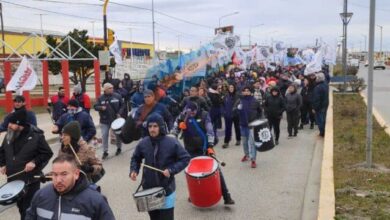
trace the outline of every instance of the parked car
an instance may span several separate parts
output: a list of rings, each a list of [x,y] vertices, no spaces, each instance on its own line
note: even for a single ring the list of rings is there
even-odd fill
[[[384,61],[376,61],[375,60],[373,69],[380,69],[385,70],[386,68]]]

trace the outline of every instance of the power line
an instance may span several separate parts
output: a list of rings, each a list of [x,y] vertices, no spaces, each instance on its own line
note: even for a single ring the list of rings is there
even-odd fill
[[[0,0],[0,2],[2,2],[8,4],[14,5],[19,7],[31,9],[45,12],[58,15],[62,15],[63,16],[77,18],[91,20],[103,21],[103,19],[101,19],[89,17],[77,15],[69,14],[61,12],[48,10],[46,9],[42,9],[34,7],[16,3],[8,2],[9,1]],[[152,22],[130,22],[114,20],[110,20],[110,22],[116,23],[127,24],[133,24],[138,25],[145,24],[149,24]]]
[[[76,2],[65,2],[61,1],[49,0],[33,0],[31,1],[45,2],[52,3],[65,4],[78,5],[93,6],[97,6],[101,7],[103,5],[101,4],[90,3]]]

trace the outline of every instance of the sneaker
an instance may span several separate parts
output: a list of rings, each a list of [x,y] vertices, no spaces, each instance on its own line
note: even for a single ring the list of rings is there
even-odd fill
[[[241,160],[241,162],[244,162],[249,160],[249,157],[245,155]]]
[[[251,168],[256,168],[257,166],[255,161],[252,161],[251,164]]]
[[[238,146],[242,145],[241,144],[240,140],[239,142],[238,140],[235,145]]]
[[[187,201],[190,203],[192,203],[192,202],[190,197],[188,197]]]
[[[298,132],[295,132],[293,136],[296,137]]]
[[[120,154],[121,152],[121,148],[117,148],[116,155],[115,153],[116,156]]]
[[[225,199],[224,200],[224,204],[227,205],[234,205],[235,203],[235,202],[230,196],[230,195]]]
[[[108,152],[104,151],[106,152],[103,153],[102,160],[105,160],[108,156]]]
[[[275,145],[278,145],[279,143],[279,141],[277,140],[275,140]]]
[[[228,147],[228,143],[224,143],[222,146],[222,148],[227,148]]]

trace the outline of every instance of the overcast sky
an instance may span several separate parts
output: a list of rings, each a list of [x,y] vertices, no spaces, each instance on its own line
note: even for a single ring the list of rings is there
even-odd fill
[[[203,0],[155,0],[156,48],[165,49],[176,49],[178,45],[178,35],[180,35],[180,48],[195,49],[212,39],[216,27],[221,19],[221,26],[234,25],[235,31],[241,38],[241,43],[247,46],[249,39],[249,32],[251,32],[251,41],[261,44],[269,44],[271,39],[284,41],[287,45],[300,46],[313,45],[316,38],[335,44],[342,34],[342,24],[339,14],[343,9],[343,0]],[[66,33],[74,28],[85,29],[92,35],[92,21],[95,21],[94,28],[96,37],[103,37],[102,7],[100,0],[0,0],[3,4],[4,26],[36,28],[40,29],[39,13],[43,14],[43,29],[48,30],[54,30]],[[110,0],[107,13],[108,19],[108,27],[114,29],[119,40],[130,40],[131,32],[133,40],[139,42],[152,43],[152,25],[151,0]],[[363,35],[368,36],[369,10],[369,0],[349,0],[348,11],[355,13],[348,27],[348,47],[357,50],[364,49],[365,44]],[[390,50],[390,0],[377,0],[376,24],[383,26],[383,50]],[[379,50],[380,30],[376,27],[376,49]],[[237,11],[238,14],[221,18],[223,16]],[[12,4],[18,4],[30,7],[30,8],[19,6]],[[35,9],[43,9],[48,11],[40,11]],[[121,3],[126,5],[119,5],[113,3]]]

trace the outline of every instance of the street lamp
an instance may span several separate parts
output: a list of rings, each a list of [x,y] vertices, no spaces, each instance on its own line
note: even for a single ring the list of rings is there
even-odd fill
[[[380,42],[380,60],[382,60],[382,34],[383,26],[377,25],[375,26],[378,26],[380,29],[380,35],[381,33]]]
[[[343,86],[345,90],[346,88],[346,80],[347,62],[347,26],[351,19],[353,14],[352,12],[347,12],[347,0],[344,0],[344,12],[339,14],[342,20],[343,24],[343,41],[344,39],[343,46],[343,60],[342,58],[343,66],[343,71],[344,81]]]
[[[104,51],[108,51],[108,44],[107,40],[108,42],[107,35],[107,16],[106,16],[108,1],[110,0],[105,0],[103,7],[103,23],[104,39]],[[109,69],[109,65],[106,65],[106,71],[110,70]]]
[[[238,11],[224,15],[220,17],[219,18],[219,27],[218,25],[219,29],[221,26],[221,22],[222,18],[223,18],[234,15],[239,14],[239,12]]]
[[[251,29],[254,28],[265,25],[262,23],[254,26],[251,26],[249,29],[249,49],[251,49]]]

